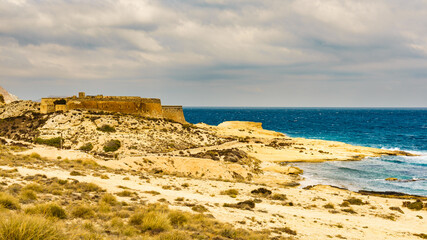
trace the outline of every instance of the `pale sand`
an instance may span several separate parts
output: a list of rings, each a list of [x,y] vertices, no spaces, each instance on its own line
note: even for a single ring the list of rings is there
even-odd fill
[[[81,181],[94,183],[106,189],[110,192],[118,192],[124,190],[117,186],[123,186],[131,189],[148,202],[157,202],[158,199],[163,198],[167,200],[170,207],[187,211],[191,211],[190,207],[183,206],[180,202],[174,200],[179,197],[185,198],[185,203],[192,203],[204,205],[214,217],[221,221],[231,223],[237,227],[248,228],[256,230],[269,229],[288,227],[297,231],[296,239],[328,239],[330,235],[335,239],[340,236],[350,239],[420,239],[412,234],[424,233],[427,223],[427,211],[414,211],[401,207],[403,200],[393,199],[387,199],[369,196],[364,196],[345,190],[338,189],[327,186],[318,186],[311,190],[307,190],[291,188],[269,188],[275,193],[287,194],[288,199],[284,202],[293,202],[295,206],[282,206],[280,201],[267,200],[262,198],[263,202],[256,205],[253,211],[222,207],[223,203],[233,203],[254,198],[249,192],[259,187],[255,184],[237,183],[209,180],[202,180],[169,176],[149,176],[149,182],[136,176],[106,173],[110,179],[103,179],[92,176],[70,176],[68,171],[57,169],[33,169],[18,167],[18,171],[22,175],[44,174],[48,177],[57,177],[61,179],[71,178]],[[338,205],[345,199],[353,196],[368,201],[370,205],[351,206],[358,214],[340,213],[330,213],[328,209],[322,208],[324,204],[331,203],[335,205],[337,210],[341,209]],[[220,191],[233,188],[238,189],[240,193],[236,199],[223,195],[219,195]],[[396,214],[397,221],[391,221],[378,215]],[[403,214],[390,210],[392,206],[400,206],[405,213]],[[161,186],[171,186],[180,187],[182,190],[165,190]],[[157,191],[161,195],[153,196],[144,191]],[[189,184],[188,189],[180,186],[185,183]],[[131,180],[122,180],[124,176],[128,176]],[[129,201],[129,198],[118,198],[124,201]]]

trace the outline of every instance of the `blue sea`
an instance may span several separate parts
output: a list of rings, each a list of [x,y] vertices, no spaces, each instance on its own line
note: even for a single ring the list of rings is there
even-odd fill
[[[225,121],[247,121],[262,122],[264,129],[272,130],[284,133],[289,136],[338,141],[356,145],[388,149],[402,150],[421,155],[416,157],[388,156],[377,158],[368,158],[362,161],[351,161],[347,162],[333,161],[318,163],[295,163],[295,165],[303,169],[305,180],[301,185],[326,184],[347,188],[351,190],[392,191],[427,196],[427,109],[382,109],[330,108],[183,108],[187,122],[196,123],[203,122],[214,126]],[[383,179],[393,177],[400,179],[418,181],[398,182],[390,182]]]

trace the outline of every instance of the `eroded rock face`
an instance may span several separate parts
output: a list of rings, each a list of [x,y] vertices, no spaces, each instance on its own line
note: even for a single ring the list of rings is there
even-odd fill
[[[228,139],[221,138],[206,130],[190,127],[186,124],[182,124],[161,119],[148,119],[132,115],[91,113],[86,111],[78,111],[74,110],[63,113],[57,113],[52,115],[43,126],[39,128],[41,138],[47,139],[61,136],[64,140],[64,147],[73,149],[77,149],[89,143],[93,145],[92,153],[104,154],[104,145],[111,140],[119,140],[121,144],[121,148],[113,152],[119,154],[134,155],[150,153],[164,153],[179,150],[220,144],[226,142]],[[111,131],[105,131],[102,129],[111,129]]]
[[[34,112],[28,112],[20,116],[7,118],[0,121],[0,136],[11,139],[16,140],[22,140],[32,142],[39,133],[38,128],[44,125],[48,118],[48,115],[42,115],[38,113]]]
[[[8,104],[14,101],[18,101],[19,99],[15,95],[11,94],[3,88],[0,85],[0,95],[3,95],[4,101],[7,105]]]
[[[14,101],[14,102],[4,105],[0,107],[0,119],[4,119],[13,117],[17,117],[22,116],[27,112],[31,111],[34,112],[38,112],[39,110],[40,104],[36,102],[30,101]]]

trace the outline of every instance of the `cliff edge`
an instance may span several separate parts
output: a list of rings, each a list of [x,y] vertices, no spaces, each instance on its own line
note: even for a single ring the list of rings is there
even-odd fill
[[[11,94],[3,88],[0,85],[0,95],[3,95],[4,101],[7,105],[8,104],[12,102],[20,100],[18,98],[18,97],[12,94]]]

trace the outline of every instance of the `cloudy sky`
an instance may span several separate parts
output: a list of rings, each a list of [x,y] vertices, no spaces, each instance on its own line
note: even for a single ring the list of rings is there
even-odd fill
[[[161,98],[164,104],[181,104],[185,106],[211,106],[342,107],[427,107],[427,0],[257,0],[133,0],[86,0],[0,0],[0,85],[22,99],[36,99],[51,95],[69,96],[85,90],[87,94],[130,95]]]

